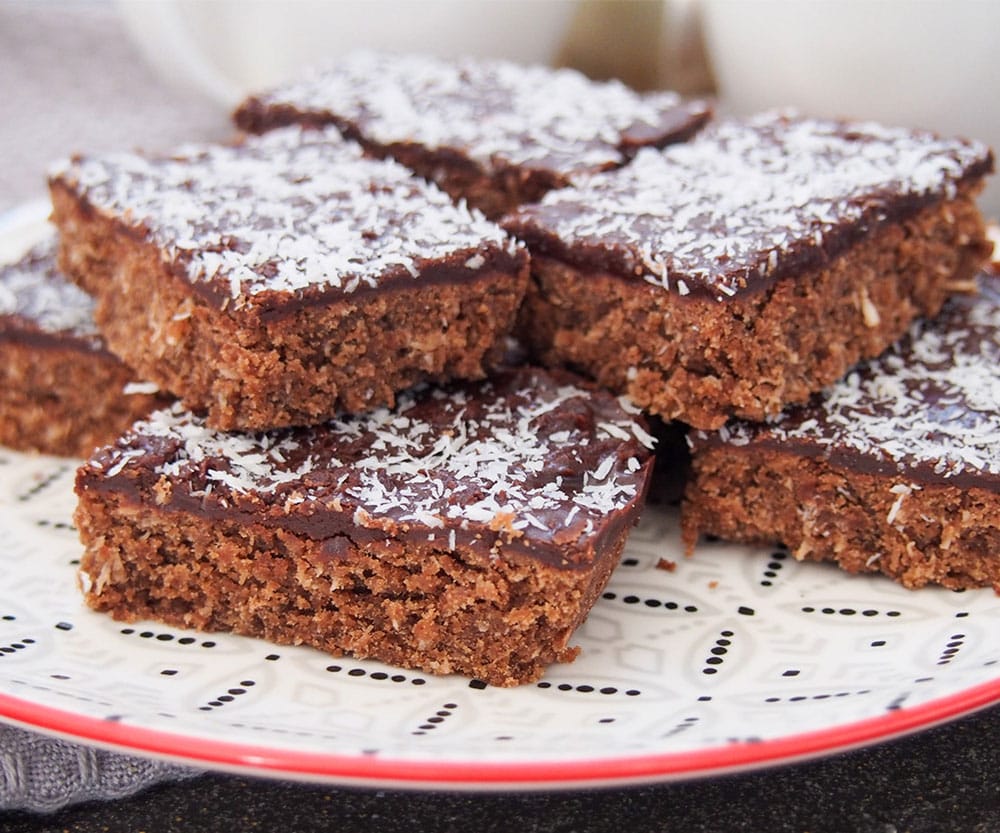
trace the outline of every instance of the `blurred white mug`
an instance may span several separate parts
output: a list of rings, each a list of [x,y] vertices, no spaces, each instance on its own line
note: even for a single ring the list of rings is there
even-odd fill
[[[1000,108],[994,99],[1000,85],[1000,3],[993,0],[703,0],[701,12],[708,52],[724,109],[742,114],[779,106],[791,106],[809,115],[878,120],[886,124],[927,128],[945,135],[977,139],[1000,149]],[[1000,217],[1000,182],[992,182],[980,202],[989,216]]]
[[[248,93],[266,89],[292,77],[297,70],[360,47],[433,54],[444,57],[474,56],[504,58],[526,63],[547,63],[553,61],[574,10],[575,0],[337,0],[212,0],[119,0],[118,7],[127,27],[153,66],[174,82],[231,108]]]

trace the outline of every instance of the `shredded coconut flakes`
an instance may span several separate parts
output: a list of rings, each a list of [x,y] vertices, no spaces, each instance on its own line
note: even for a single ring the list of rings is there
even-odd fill
[[[314,288],[352,293],[361,287],[375,288],[390,275],[405,274],[418,279],[425,264],[463,253],[462,262],[474,260],[488,250],[513,250],[517,244],[479,212],[454,205],[445,193],[419,179],[396,162],[365,158],[359,146],[341,139],[336,130],[302,130],[293,126],[248,139],[241,145],[190,145],[169,157],[148,158],[129,152],[76,160],[55,167],[51,173],[68,182],[94,207],[144,230],[168,261],[181,265],[190,281],[215,285],[235,302],[266,291],[294,292]]]
[[[334,419],[322,426],[254,434],[221,432],[206,427],[203,421],[177,404],[137,424],[108,454],[105,476],[112,477],[133,466],[141,469],[155,462],[154,474],[172,477],[193,495],[207,485],[225,489],[221,496],[284,504],[286,491],[294,491],[297,503],[325,508],[333,502],[354,514],[355,523],[377,528],[388,522],[410,522],[437,529],[449,521],[463,529],[510,516],[510,530],[549,529],[572,523],[578,530],[630,505],[640,493],[643,447],[635,438],[637,417],[619,410],[615,399],[570,385],[497,391],[492,383],[483,383],[482,394],[472,398],[460,390],[447,393],[435,388],[401,394],[394,409],[380,408],[361,416]],[[594,448],[589,468],[581,464],[570,481],[548,476],[550,460],[581,447]],[[572,419],[557,417],[551,431],[549,415],[567,406],[590,408],[595,395],[601,398],[593,429],[580,429]],[[169,448],[161,463],[146,448]],[[433,399],[433,409],[420,410],[421,399]],[[433,412],[433,425],[422,417]]]
[[[575,187],[550,191],[538,205],[525,207],[507,226],[525,238],[553,238],[573,252],[614,252],[629,272],[634,270],[648,282],[669,290],[668,274],[681,295],[700,288],[721,301],[778,272],[810,248],[822,260],[822,248],[836,229],[855,223],[870,228],[887,219],[896,203],[950,198],[970,169],[983,165],[989,152],[983,144],[938,138],[927,133],[866,123],[845,123],[797,118],[781,113],[766,113],[749,119],[717,122],[687,142],[640,151],[629,165],[613,171],[576,177]]]

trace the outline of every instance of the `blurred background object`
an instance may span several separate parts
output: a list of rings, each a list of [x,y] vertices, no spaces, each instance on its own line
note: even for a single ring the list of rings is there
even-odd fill
[[[525,63],[552,63],[575,9],[575,0],[359,0],[334,2],[315,0],[118,0],[118,8],[129,30],[153,66],[183,86],[201,91],[230,107],[250,92],[264,89],[291,78],[299,70],[360,47],[399,51],[423,52],[449,58],[468,55],[509,59]],[[619,3],[624,10],[633,4]]]
[[[185,141],[222,139],[232,134],[225,109],[207,98],[185,94],[151,69],[129,36],[111,0],[46,0],[1,0],[0,5],[0,147],[0,213],[26,201],[47,198],[45,171],[52,162],[75,152],[101,152],[144,147],[150,150],[165,150]]]
[[[869,119],[888,124],[929,129],[948,136],[963,136],[984,141],[996,150],[1000,143],[1000,108],[993,99],[1000,84],[1000,2],[991,0],[748,0],[700,0],[707,51],[717,82],[722,108],[740,114],[789,105],[808,115]],[[993,181],[980,200],[987,215],[1000,216],[1000,182]]]
[[[617,78],[638,89],[672,89],[682,94],[702,96],[714,92],[714,81],[702,38],[699,0],[579,0],[558,55],[557,64],[576,68],[595,79]]]

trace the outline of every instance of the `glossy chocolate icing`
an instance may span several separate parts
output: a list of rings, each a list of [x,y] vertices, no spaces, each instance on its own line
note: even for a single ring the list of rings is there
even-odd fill
[[[926,206],[955,197],[961,190],[971,188],[994,167],[991,151],[980,143],[941,139],[929,133],[855,123],[813,120],[770,112],[744,121],[732,120],[714,123],[686,143],[640,151],[627,167],[578,179],[574,187],[550,192],[537,204],[525,207],[501,222],[533,251],[555,257],[583,271],[608,272],[626,279],[643,280],[677,294],[707,296],[723,301],[739,293],[763,289],[779,279],[818,268],[881,227],[908,218]]]
[[[285,123],[332,124],[365,145],[386,148],[402,145],[419,146],[425,153],[446,153],[489,172],[515,167],[553,173],[559,182],[574,174],[622,165],[640,145],[661,145],[686,138],[698,130],[711,114],[706,102],[685,102],[674,92],[637,93],[618,81],[594,82],[575,70],[521,65],[499,60],[447,60],[419,54],[408,55],[355,51],[273,90],[249,97],[233,116],[240,128],[257,132]]]
[[[100,450],[78,473],[77,489],[117,493],[125,501],[155,511],[183,511],[207,517],[279,527],[323,543],[324,552],[333,559],[345,550],[345,538],[358,544],[392,537],[433,549],[471,548],[482,553],[517,553],[561,568],[588,567],[625,524],[637,521],[652,465],[651,439],[636,408],[566,373],[521,368],[500,373],[492,380],[440,388],[426,387],[401,395],[394,410],[382,408],[365,415],[334,420],[321,426],[250,434],[228,434],[207,429],[201,420],[177,406],[140,423],[114,445]]]

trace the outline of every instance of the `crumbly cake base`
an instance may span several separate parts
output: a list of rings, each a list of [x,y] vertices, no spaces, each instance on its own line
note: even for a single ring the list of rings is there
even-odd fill
[[[135,379],[134,374],[110,354],[68,348],[4,342],[0,347],[0,444],[16,449],[70,457],[87,457],[96,447],[111,441],[138,419],[165,401],[152,394],[124,394],[124,387]]]
[[[53,185],[54,220],[61,230],[60,267],[96,299],[95,319],[107,344],[142,376],[177,394],[189,408],[206,411],[208,425],[224,430],[257,429],[319,422],[341,412],[357,412],[393,403],[395,393],[422,381],[481,378],[501,352],[525,289],[527,275],[483,268],[467,281],[386,290],[321,305],[305,305],[272,320],[261,314],[240,315],[216,307],[169,270],[156,247],[137,238],[113,220],[87,208],[61,185]]]
[[[798,560],[833,561],[849,573],[883,573],[911,589],[934,583],[953,589],[993,586],[1000,592],[1000,495],[987,489],[913,483],[905,478],[848,470],[821,460],[776,449],[702,449],[695,457],[682,511],[682,528],[686,546],[692,552],[700,534],[712,534],[726,540],[753,543],[784,543]]]
[[[748,291],[721,302],[694,295],[686,296],[605,272],[585,272],[554,258],[533,253],[531,281],[520,318],[519,335],[543,365],[572,367],[612,390],[626,395],[646,411],[708,430],[718,429],[731,415],[759,421],[835,381],[859,360],[878,355],[904,332],[915,317],[935,315],[950,292],[969,285],[989,249],[973,195],[965,194],[928,208],[907,220],[884,227],[818,271],[776,281],[763,291]]]
[[[210,521],[188,514],[137,507],[115,495],[91,490],[83,493],[74,518],[86,547],[80,564],[87,604],[124,622],[150,618],[180,627],[231,632],[285,644],[309,645],[334,655],[351,655],[436,674],[459,673],[502,687],[535,681],[550,663],[572,660],[579,651],[568,642],[600,593],[621,556],[629,525],[623,525],[588,569],[560,569],[512,552],[493,557],[426,545],[405,545],[389,537],[363,546],[342,535],[325,543],[275,528],[237,520]]]

